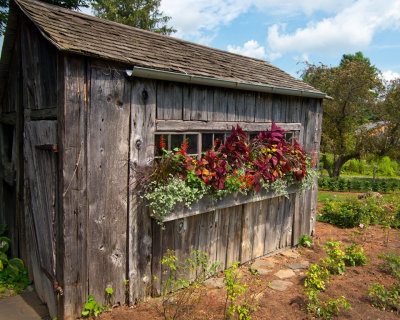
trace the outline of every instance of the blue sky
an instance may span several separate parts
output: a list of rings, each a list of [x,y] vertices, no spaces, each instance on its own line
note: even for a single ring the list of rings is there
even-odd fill
[[[382,72],[385,78],[390,79],[400,77],[400,0],[288,0],[284,1],[278,0],[161,0],[161,11],[172,17],[170,24],[179,31],[172,36],[218,48],[266,60],[298,78],[300,70],[304,68],[303,61],[314,63],[322,62],[327,65],[337,65],[344,53],[354,53],[361,50]],[[84,12],[91,12],[87,8]]]

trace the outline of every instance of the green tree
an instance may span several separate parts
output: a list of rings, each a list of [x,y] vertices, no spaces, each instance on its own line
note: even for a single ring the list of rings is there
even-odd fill
[[[377,101],[382,88],[382,82],[379,77],[379,70],[372,66],[369,61],[354,59],[346,59],[346,54],[338,67],[328,67],[322,64],[318,65],[308,64],[306,69],[303,72],[303,80],[332,97],[333,99],[324,101],[324,109],[322,129],[321,150],[323,155],[322,160],[326,169],[331,177],[339,177],[342,166],[349,160],[355,158],[359,158],[369,152],[367,147],[371,145],[373,138],[370,127],[366,125],[368,121],[365,110],[372,110]],[[326,153],[332,153],[334,158],[332,167],[328,162]]]
[[[343,54],[342,58],[340,62],[340,66],[344,66],[346,62],[347,61],[363,63],[365,63],[372,67],[371,64],[370,59],[364,56],[362,52],[359,51],[354,54]]]
[[[73,9],[78,10],[79,7],[88,7],[88,1],[86,0],[43,0],[41,1],[49,3],[55,5],[56,5],[70,9]],[[4,35],[5,30],[7,22],[8,14],[9,0],[0,0],[0,36]]]
[[[375,105],[374,111],[377,115],[380,121],[376,123],[374,128],[375,132],[373,141],[370,141],[370,148],[376,156],[381,157],[387,155],[400,162],[400,78],[397,78],[385,86],[384,98]]]
[[[163,13],[159,11],[161,0],[128,0],[124,1],[114,0],[92,0],[92,6],[96,16],[124,24],[146,30],[168,35],[177,31],[170,27],[168,27],[166,23],[172,18],[168,16],[163,16]]]

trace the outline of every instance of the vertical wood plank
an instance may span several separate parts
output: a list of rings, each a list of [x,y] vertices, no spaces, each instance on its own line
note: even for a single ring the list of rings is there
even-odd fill
[[[229,219],[228,239],[227,240],[226,267],[231,266],[234,262],[239,261],[240,257],[240,242],[241,224],[242,206],[236,206],[230,208]]]
[[[89,290],[100,304],[105,304],[104,290],[109,287],[113,287],[112,303],[125,303],[125,297],[126,256],[127,206],[127,192],[129,149],[130,85],[120,71],[93,67],[91,71],[91,99],[88,122],[88,197],[89,215],[88,228]]]
[[[255,122],[271,122],[272,100],[272,94],[258,93],[256,94],[255,111]]]
[[[154,156],[154,141],[156,106],[156,87],[155,82],[151,80],[135,79],[132,83],[130,125],[131,129],[130,136],[130,148],[129,197],[128,238],[129,248],[128,275],[130,286],[130,295],[129,302],[133,303],[135,299],[144,297],[151,281],[152,237],[152,223],[149,214],[148,209],[140,198],[136,195],[132,189],[136,183],[135,169],[139,167],[144,167],[150,164]]]
[[[241,121],[250,122],[254,122],[255,120],[256,97],[256,94],[253,92],[247,92],[242,94],[244,94],[245,101],[245,105],[244,116],[243,115],[240,119]]]
[[[262,256],[264,252],[265,236],[265,216],[264,211],[262,206],[266,204],[265,201],[259,201],[254,203],[254,209],[253,213],[254,215],[254,226],[253,228],[254,232],[252,254],[252,259]]]
[[[243,204],[243,210],[241,222],[242,229],[241,232],[242,233],[241,240],[240,261],[244,262],[252,259],[254,232],[253,226],[254,222],[254,208],[255,204],[253,203]]]
[[[214,98],[213,96],[214,92],[211,88],[199,86],[192,86],[192,96],[191,111],[190,120],[200,120],[207,121],[211,115],[213,111],[213,102]]]
[[[63,92],[64,97],[59,110],[60,125],[59,132],[60,151],[61,158],[59,162],[62,169],[60,175],[62,179],[60,197],[62,201],[62,211],[63,217],[61,221],[60,231],[63,235],[62,256],[61,262],[64,295],[62,300],[64,317],[69,317],[73,319],[81,313],[82,306],[87,299],[88,291],[88,272],[87,247],[88,235],[87,231],[88,221],[87,190],[87,160],[86,127],[87,80],[84,60],[79,58],[64,58],[62,62],[65,78],[59,82],[64,84]]]
[[[152,291],[152,295],[157,296],[161,294],[161,269],[162,249],[163,249],[162,242],[162,231],[160,227],[155,220],[152,220],[152,252],[151,271]],[[129,274],[129,278],[136,279],[137,275],[136,273],[136,269],[131,269]],[[130,252],[129,260],[130,258],[131,262],[136,255],[134,252]],[[135,296],[134,292],[130,292],[132,296]]]
[[[227,264],[226,259],[227,241],[227,237],[229,225],[229,209],[220,209],[222,210],[218,210],[218,214],[217,235],[216,262],[221,262],[221,269],[225,269]]]
[[[236,114],[235,121],[245,121],[246,117],[246,96],[244,92],[240,91],[236,91],[235,108]]]
[[[164,120],[183,120],[183,90],[182,85],[176,83],[164,81],[158,81],[157,84],[157,119]]]
[[[233,106],[234,108],[234,98],[233,91],[231,90],[220,88],[216,88],[214,94],[214,99],[212,117],[210,120],[215,121],[228,121],[228,114],[229,108]]]

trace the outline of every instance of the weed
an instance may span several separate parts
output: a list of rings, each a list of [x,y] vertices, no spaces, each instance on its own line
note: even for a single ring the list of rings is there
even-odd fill
[[[384,310],[389,309],[400,310],[400,282],[394,283],[389,290],[385,289],[384,285],[376,282],[370,286],[368,290],[368,294],[372,299],[373,305],[378,308]]]
[[[168,268],[168,276],[162,291],[162,303],[161,308],[157,305],[152,306],[167,320],[183,318],[188,313],[192,311],[197,303],[201,300],[202,296],[201,290],[206,279],[215,275],[220,263],[215,263],[211,264],[206,253],[199,251],[192,251],[191,256],[181,263],[172,250],[167,250],[167,253],[160,262]],[[179,275],[184,274],[189,274],[195,277],[191,279],[187,279]]]
[[[227,289],[226,296],[224,312],[224,319],[231,319],[236,316],[237,319],[250,320],[251,318],[251,314],[258,309],[257,296],[258,292],[251,292],[248,284],[243,282],[242,275],[239,270],[238,267],[239,262],[235,262],[232,266],[225,270],[224,285],[225,283]],[[258,275],[254,275],[250,270],[250,274],[256,277]],[[264,290],[264,287],[260,292]]]
[[[313,241],[312,240],[307,234],[305,234],[299,238],[298,248],[299,247],[305,247],[310,248],[312,244]]]
[[[393,254],[392,252],[389,252],[385,255],[379,255],[379,259],[386,261],[378,266],[380,269],[387,272],[395,277],[400,281],[400,256],[398,255]]]
[[[321,259],[321,265],[327,269],[328,269],[331,274],[341,274],[345,272],[345,261],[344,263],[345,254],[340,248],[340,242],[338,241],[327,241],[325,246],[328,257],[324,259]]]
[[[105,310],[110,310],[110,298],[113,293],[114,292],[112,288],[108,288],[106,290],[105,289],[107,305],[102,306],[96,301],[93,295],[88,295],[88,301],[84,304],[84,309],[81,314],[82,314],[82,317],[96,317]]]
[[[346,254],[344,258],[344,261],[347,266],[362,266],[366,264],[367,258],[364,252],[364,249],[356,244],[352,244],[344,249]]]

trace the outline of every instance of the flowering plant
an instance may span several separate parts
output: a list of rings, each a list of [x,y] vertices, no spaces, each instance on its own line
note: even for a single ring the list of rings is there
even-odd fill
[[[232,127],[230,135],[222,145],[215,143],[213,148],[206,152],[198,159],[187,154],[188,145],[186,139],[179,149],[170,152],[165,149],[165,142],[161,138],[160,147],[164,154],[160,157],[156,157],[152,165],[139,181],[144,191],[143,196],[147,201],[152,210],[152,215],[162,224],[163,219],[173,210],[176,203],[183,202],[189,208],[190,204],[208,194],[215,198],[219,198],[227,194],[238,192],[245,194],[252,192],[258,193],[262,188],[273,191],[277,195],[287,195],[287,186],[293,184],[299,184],[302,189],[310,187],[314,181],[315,172],[312,168],[315,162],[303,152],[301,145],[294,139],[292,144],[285,139],[284,131],[273,122],[271,129],[259,133],[257,137],[250,140],[239,126]]]

